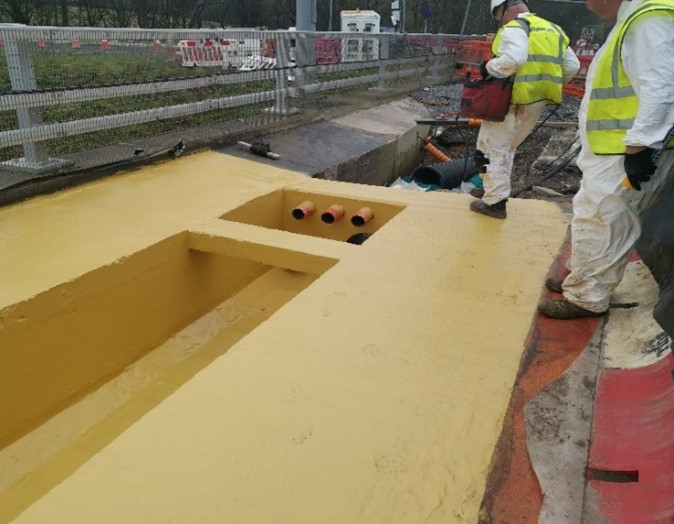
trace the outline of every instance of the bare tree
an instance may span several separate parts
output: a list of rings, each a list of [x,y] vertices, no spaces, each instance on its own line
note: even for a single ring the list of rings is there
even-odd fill
[[[129,0],[108,0],[113,14],[114,25],[117,27],[129,27],[133,21],[133,16],[129,6]]]
[[[30,24],[33,20],[37,7],[34,2],[27,0],[3,0],[0,4],[0,20],[13,23]]]
[[[94,27],[105,25],[106,14],[109,10],[109,6],[101,6],[100,0],[76,0],[77,13],[79,21],[79,25]]]
[[[69,26],[70,24],[69,19],[69,15],[68,0],[60,0],[61,20],[62,25],[65,26]]]
[[[152,24],[153,17],[150,11],[152,0],[137,0],[131,3],[132,7],[132,11],[139,27],[144,28],[149,28],[154,27]]]
[[[259,25],[260,14],[259,5],[258,3],[247,0],[232,0],[232,14],[238,21],[238,25],[241,27],[254,27]]]
[[[217,27],[224,27],[228,25],[233,25],[231,21],[232,16],[231,13],[231,0],[219,0],[205,3],[202,13],[202,19],[214,22]]]
[[[263,5],[263,11],[266,15],[262,22],[262,24],[271,29],[286,29],[295,25],[296,12],[296,4],[295,0],[272,0]]]

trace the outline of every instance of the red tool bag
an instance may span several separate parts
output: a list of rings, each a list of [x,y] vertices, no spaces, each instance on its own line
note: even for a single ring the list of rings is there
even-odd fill
[[[511,79],[503,79],[489,78],[485,80],[468,81],[464,86],[461,97],[459,117],[478,118],[489,121],[495,121],[499,122],[503,121],[508,111],[513,84]]]

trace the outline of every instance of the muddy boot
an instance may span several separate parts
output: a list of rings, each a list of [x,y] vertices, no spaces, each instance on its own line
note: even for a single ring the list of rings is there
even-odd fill
[[[485,204],[482,200],[478,200],[474,201],[470,204],[470,209],[476,212],[493,218],[504,219],[507,217],[506,206],[507,198],[492,205]]]
[[[566,320],[587,317],[599,317],[605,315],[608,311],[600,312],[593,312],[570,302],[565,299],[560,300],[548,300],[543,302],[538,308],[539,313],[549,318]]]
[[[556,277],[551,277],[545,280],[545,285],[547,289],[553,292],[561,294],[563,293],[563,283],[566,278]]]
[[[484,196],[485,192],[483,188],[477,188],[477,187],[470,190],[469,194],[475,198],[480,199]]]

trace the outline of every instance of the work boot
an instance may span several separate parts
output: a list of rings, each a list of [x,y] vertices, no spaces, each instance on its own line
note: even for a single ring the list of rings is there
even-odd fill
[[[565,320],[588,317],[599,317],[605,315],[608,311],[600,312],[594,312],[572,303],[565,299],[560,300],[547,300],[540,304],[538,308],[539,313],[549,318]]]
[[[556,277],[551,277],[545,280],[545,285],[547,289],[553,292],[561,294],[563,293],[563,283],[566,278]]]
[[[477,188],[477,187],[470,190],[469,194],[475,198],[480,199],[484,196],[485,192],[483,188]]]
[[[481,200],[477,200],[473,201],[470,205],[470,209],[475,212],[494,218],[503,219],[507,218],[506,206],[507,198],[492,205],[488,205]]]

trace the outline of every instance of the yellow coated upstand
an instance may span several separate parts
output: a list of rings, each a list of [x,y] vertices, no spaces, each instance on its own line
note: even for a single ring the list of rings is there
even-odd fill
[[[496,221],[468,211],[469,197],[445,192],[427,193],[319,180],[209,151],[0,209],[0,522],[116,523],[184,522],[273,523],[475,522],[489,467],[545,275],[566,234],[567,221],[555,206],[538,201],[511,200],[507,221]]]

